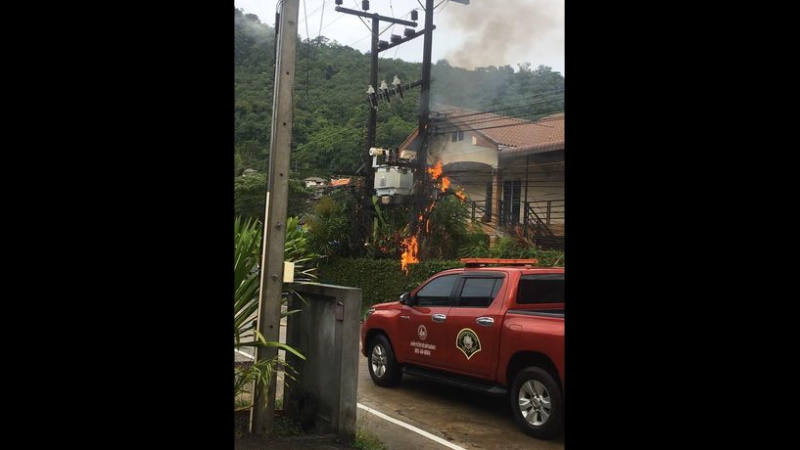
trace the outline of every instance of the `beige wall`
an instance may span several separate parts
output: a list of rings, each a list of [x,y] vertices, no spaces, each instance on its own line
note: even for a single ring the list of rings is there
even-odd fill
[[[477,145],[472,145],[472,134],[468,132],[464,132],[464,141],[451,142],[451,134],[435,136],[429,148],[429,158],[433,164],[441,159],[443,166],[455,162],[476,162],[486,164],[494,168],[498,165],[498,154],[496,148],[483,139],[479,139]]]
[[[531,203],[540,217],[545,218],[547,202],[551,202],[551,213],[550,220],[551,228],[557,235],[563,234],[565,209],[564,208],[564,163],[562,159],[540,164],[522,157],[511,161],[504,161],[499,173],[500,186],[495,186],[493,204],[493,208],[497,208],[499,204],[497,200],[502,198],[502,182],[520,178],[523,182],[520,198],[521,203],[525,201],[525,181],[527,175],[527,201]],[[486,170],[461,174],[453,173],[448,175],[455,186],[462,188],[470,201],[482,203],[486,201],[486,184],[494,178],[489,168],[498,169],[498,152],[495,145],[478,134],[465,131],[463,141],[452,142],[450,134],[434,136],[429,148],[429,165],[441,161],[444,166],[452,163],[465,162],[485,164]],[[521,207],[520,222],[525,215]],[[497,219],[493,216],[492,223]],[[528,161],[531,166],[526,167]]]

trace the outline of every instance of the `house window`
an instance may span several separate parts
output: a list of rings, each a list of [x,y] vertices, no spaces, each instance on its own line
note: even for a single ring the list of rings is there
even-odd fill
[[[520,222],[521,196],[521,180],[519,179],[513,180],[505,181],[503,187],[503,201],[501,205],[501,224],[510,225],[517,224]]]
[[[464,132],[460,130],[455,132],[454,132],[451,137],[451,142],[463,141],[464,139]]]

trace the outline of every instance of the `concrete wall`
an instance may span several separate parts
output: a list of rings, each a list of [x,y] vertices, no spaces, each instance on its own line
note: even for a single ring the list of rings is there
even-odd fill
[[[284,388],[284,409],[289,417],[300,421],[305,430],[315,433],[337,433],[339,442],[351,443],[355,440],[357,409],[357,393],[360,329],[360,316],[362,297],[361,289],[339,286],[303,282],[290,284],[288,288],[299,293],[306,302],[293,295],[289,301],[289,310],[299,309],[303,311],[287,317],[286,343],[304,354],[307,360],[302,360],[287,352],[287,362],[296,372],[294,381],[287,375]]]
[[[498,167],[498,153],[495,145],[491,144],[480,136],[476,144],[472,144],[472,133],[466,132],[464,141],[450,142],[450,134],[434,136],[429,147],[429,163],[434,165],[436,161],[441,160],[443,165],[451,164],[455,162],[477,162],[485,164],[494,168]]]

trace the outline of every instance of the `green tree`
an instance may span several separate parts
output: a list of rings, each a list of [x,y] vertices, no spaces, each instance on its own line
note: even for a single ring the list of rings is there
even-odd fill
[[[426,234],[427,238],[426,245],[420,247],[424,249],[424,257],[430,259],[454,259],[458,257],[458,249],[468,241],[467,225],[469,216],[469,211],[466,204],[458,198],[452,195],[445,195],[436,201],[429,218],[430,223],[429,230]]]
[[[347,255],[351,246],[350,240],[353,216],[352,209],[355,203],[347,193],[341,192],[335,195],[321,198],[315,205],[312,212],[309,216],[307,223],[311,249],[323,257],[329,257]]]
[[[234,213],[243,217],[262,221],[265,214],[266,202],[267,174],[254,172],[235,177],[234,182]],[[310,209],[310,200],[312,193],[302,181],[289,179],[289,187],[287,209],[287,216],[295,216],[299,217],[307,213]]]

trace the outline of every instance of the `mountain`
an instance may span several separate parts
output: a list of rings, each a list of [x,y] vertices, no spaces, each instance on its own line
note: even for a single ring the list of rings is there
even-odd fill
[[[369,106],[366,92],[369,84],[370,56],[322,36],[309,40],[298,39],[294,100],[294,122],[291,161],[292,179],[301,179],[308,176],[328,177],[353,175],[364,167]],[[491,66],[467,70],[451,66],[446,60],[440,60],[432,66],[431,111],[439,105],[454,106],[496,113],[531,120],[563,110],[564,76],[544,65],[534,69],[524,64],[515,69],[510,66]],[[234,8],[234,87],[235,91],[234,124],[235,176],[248,167],[267,173],[270,137],[275,57],[275,29],[260,22],[258,17]],[[376,146],[393,148],[399,145],[418,125],[419,86],[405,91],[402,100],[395,95],[389,103],[384,100],[378,102]],[[390,85],[396,75],[403,84],[417,81],[421,76],[421,64],[381,57],[378,66],[379,85],[383,79]]]

